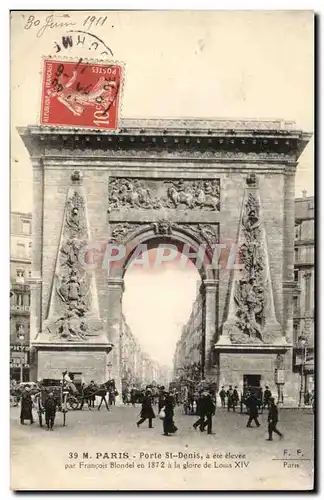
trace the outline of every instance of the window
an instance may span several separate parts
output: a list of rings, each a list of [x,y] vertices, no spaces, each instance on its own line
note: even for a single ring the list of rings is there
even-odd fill
[[[299,334],[299,325],[298,323],[294,323],[293,326],[293,335],[294,343],[297,343],[298,342]]]
[[[25,270],[21,269],[17,269],[16,271],[18,279],[19,277],[23,278],[25,273]]]
[[[18,334],[21,330],[23,326],[20,322],[17,322],[16,325],[16,333]]]
[[[17,245],[17,252],[18,256],[23,257],[24,257],[25,253],[25,244],[23,243],[18,242]]]
[[[25,234],[30,234],[31,232],[31,230],[30,221],[22,221],[22,232]]]
[[[23,304],[23,294],[19,293],[16,293],[16,305],[18,306],[22,306]]]
[[[294,270],[294,281],[298,282],[299,278],[299,272],[298,270]]]
[[[295,238],[296,240],[300,239],[300,229],[301,229],[299,225],[297,226],[295,226]]]

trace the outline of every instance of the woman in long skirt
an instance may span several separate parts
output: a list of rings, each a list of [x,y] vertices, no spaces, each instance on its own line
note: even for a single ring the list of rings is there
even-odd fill
[[[32,425],[34,422],[32,412],[32,408],[33,404],[30,392],[30,386],[26,384],[25,389],[25,390],[22,395],[21,400],[21,405],[20,422],[23,426],[24,424],[24,420],[29,420]]]
[[[172,396],[168,393],[170,392],[166,392],[165,395],[165,403],[164,407],[165,417],[163,420],[163,432],[165,436],[168,436],[178,430],[174,423],[173,416],[174,418],[174,402]]]

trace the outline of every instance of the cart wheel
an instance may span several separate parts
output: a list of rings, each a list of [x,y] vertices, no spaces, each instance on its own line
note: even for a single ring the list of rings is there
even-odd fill
[[[69,409],[73,410],[77,410],[79,406],[79,401],[75,398],[69,398],[67,402],[67,405]]]

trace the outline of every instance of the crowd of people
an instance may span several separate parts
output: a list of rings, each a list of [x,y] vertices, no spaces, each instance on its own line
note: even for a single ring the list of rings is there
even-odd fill
[[[153,419],[159,417],[163,423],[163,436],[169,436],[175,433],[178,429],[174,421],[174,408],[181,403],[187,404],[194,399],[195,407],[194,413],[199,417],[192,427],[203,432],[207,429],[207,434],[212,434],[212,419],[216,411],[216,393],[203,386],[194,392],[187,389],[183,394],[175,388],[169,390],[162,386],[148,386],[144,389],[138,389],[134,386],[123,391],[122,398],[125,405],[141,404],[140,417],[136,424],[138,428],[146,421],[148,421],[148,427],[153,429]],[[277,428],[279,417],[277,405],[269,387],[255,389],[247,387],[240,394],[237,387],[229,385],[228,389],[222,386],[219,395],[222,408],[235,412],[235,408],[239,403],[245,406],[248,416],[246,427],[251,429],[253,422],[258,428],[260,424],[258,415],[268,409],[268,440],[272,442],[274,433],[282,439],[283,435]],[[90,380],[90,384],[82,386],[81,391],[82,396],[80,408],[81,411],[86,400],[90,410],[95,407],[96,395],[100,394],[102,398],[98,407],[98,411],[104,399],[107,409],[115,404],[118,393],[113,386],[107,387],[109,407],[105,397],[106,392],[100,393],[101,386]],[[41,396],[37,384],[31,385],[25,383],[20,394],[21,409],[20,414],[20,422],[23,426],[26,420],[33,424],[34,422],[32,409],[36,406],[36,398]],[[48,430],[53,430],[56,413],[58,409],[58,402],[53,392],[49,389],[42,403],[42,410],[45,414],[45,421]],[[310,400],[314,411],[315,401],[315,396],[313,391]],[[64,387],[70,386],[74,382],[63,379]]]

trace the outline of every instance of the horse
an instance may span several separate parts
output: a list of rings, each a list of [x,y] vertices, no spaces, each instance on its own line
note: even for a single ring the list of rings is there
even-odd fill
[[[82,409],[85,400],[86,401],[90,410],[90,401],[93,396],[97,396],[101,397],[101,399],[98,407],[98,411],[100,411],[101,406],[104,401],[107,411],[110,411],[109,406],[106,399],[106,395],[110,388],[115,386],[114,382],[111,379],[99,385],[92,385],[86,386],[83,390],[83,398],[80,409]]]
[[[204,207],[210,207],[214,210],[218,210],[219,208],[219,198],[210,194],[206,194],[203,189],[200,189],[197,196],[196,201],[197,204]]]
[[[194,198],[193,194],[189,192],[177,191],[175,187],[171,186],[168,190],[168,197],[170,198],[176,208],[181,202],[181,204],[185,204],[188,208],[193,208],[194,206]]]

